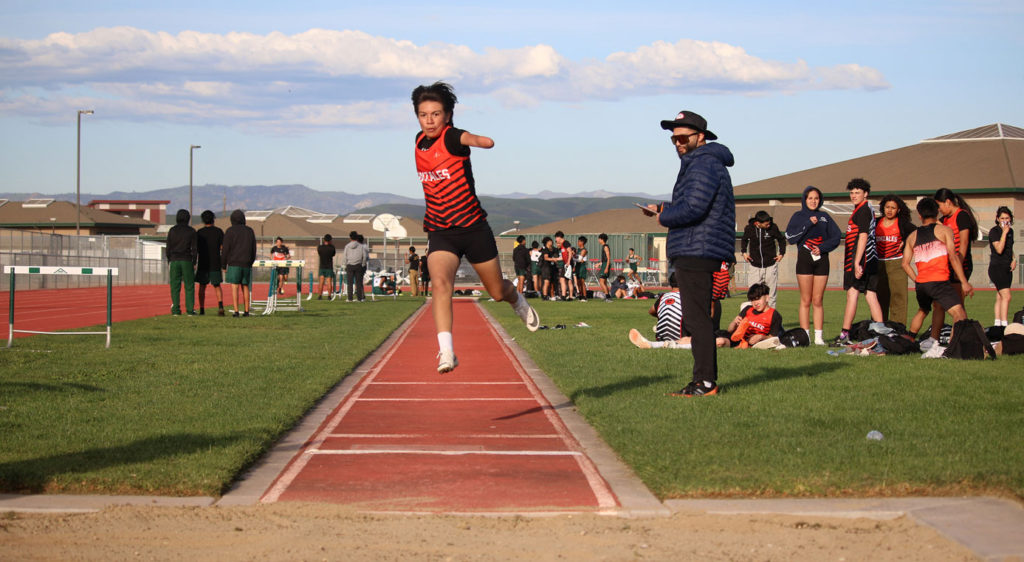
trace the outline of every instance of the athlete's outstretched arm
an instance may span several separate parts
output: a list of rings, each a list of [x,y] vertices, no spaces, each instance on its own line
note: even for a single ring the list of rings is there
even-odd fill
[[[460,142],[466,146],[488,149],[493,147],[495,143],[492,138],[472,134],[468,132],[463,132],[460,138]]]

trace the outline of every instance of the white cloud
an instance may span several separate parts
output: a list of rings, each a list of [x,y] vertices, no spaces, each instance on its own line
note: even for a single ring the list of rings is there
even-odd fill
[[[415,85],[443,78],[454,83],[460,92],[492,96],[503,103],[533,105],[547,101],[574,102],[678,92],[759,94],[824,89],[877,89],[889,87],[879,70],[852,63],[812,68],[803,61],[784,62],[761,59],[732,44],[683,39],[674,43],[660,41],[625,52],[612,53],[602,60],[571,61],[546,44],[509,49],[488,48],[479,53],[466,46],[438,42],[418,45],[409,41],[369,35],[361,31],[313,29],[295,35],[238,33],[216,34],[188,31],[175,34],[118,26],[76,34],[56,33],[39,40],[0,38],[0,75],[6,76],[0,112],[27,114],[46,121],[52,113],[66,114],[68,106],[105,107],[112,118],[181,121],[270,128],[292,131],[305,128],[350,127],[390,124],[399,111],[407,117],[407,93]]]

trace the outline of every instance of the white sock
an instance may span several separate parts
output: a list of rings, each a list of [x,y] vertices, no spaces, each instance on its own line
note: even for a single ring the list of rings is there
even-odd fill
[[[811,333],[810,329],[805,329],[805,332],[807,333],[808,339],[809,337],[810,339]]]
[[[815,340],[818,340],[823,338],[823,330],[819,330],[815,329],[814,332]]]
[[[453,337],[451,332],[439,332],[437,335],[439,350],[444,351],[453,351]]]
[[[651,348],[656,349],[664,347],[666,347],[666,342],[660,341],[651,341],[650,344]]]

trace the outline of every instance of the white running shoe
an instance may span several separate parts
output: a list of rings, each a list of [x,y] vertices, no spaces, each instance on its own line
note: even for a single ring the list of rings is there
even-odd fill
[[[533,307],[526,303],[525,298],[520,295],[519,298],[520,300],[514,308],[514,309],[524,323],[527,329],[532,332],[537,331],[540,325],[539,320],[539,316]]]
[[[438,373],[441,374],[449,372],[455,369],[459,365],[457,358],[452,350],[443,350],[438,352],[437,356],[439,361],[437,369]]]
[[[921,358],[942,358],[946,347],[941,346],[936,343],[929,348],[926,352],[922,354]]]
[[[643,337],[637,329],[631,329],[629,333],[629,340],[637,347],[643,349],[649,349],[652,347],[650,341]]]
[[[818,335],[815,339],[814,344],[819,346],[823,346],[827,345],[823,338],[819,336]]]

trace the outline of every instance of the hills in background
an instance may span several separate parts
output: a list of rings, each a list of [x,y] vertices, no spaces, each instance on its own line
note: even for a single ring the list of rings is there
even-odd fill
[[[345,215],[355,212],[379,214],[384,212],[417,219],[422,219],[424,209],[423,198],[411,198],[388,193],[353,194],[339,191],[318,191],[303,185],[247,186],[202,185],[192,187],[193,209],[196,214],[205,209],[212,209],[219,215],[241,208],[247,210],[269,210],[291,205],[323,213]],[[523,228],[606,210],[627,207],[634,202],[646,203],[667,200],[669,196],[658,197],[637,193],[615,193],[600,190],[573,194],[545,191],[538,194],[513,193],[501,196],[480,196],[481,201],[489,216],[489,221],[496,232],[512,229],[516,220]],[[117,191],[105,194],[81,194],[82,205],[94,200],[169,200],[167,215],[173,219],[176,209],[189,207],[189,190],[187,186],[140,192]],[[7,193],[0,196],[11,201],[23,201],[35,198],[50,198],[63,201],[75,201],[75,193],[63,194]]]

